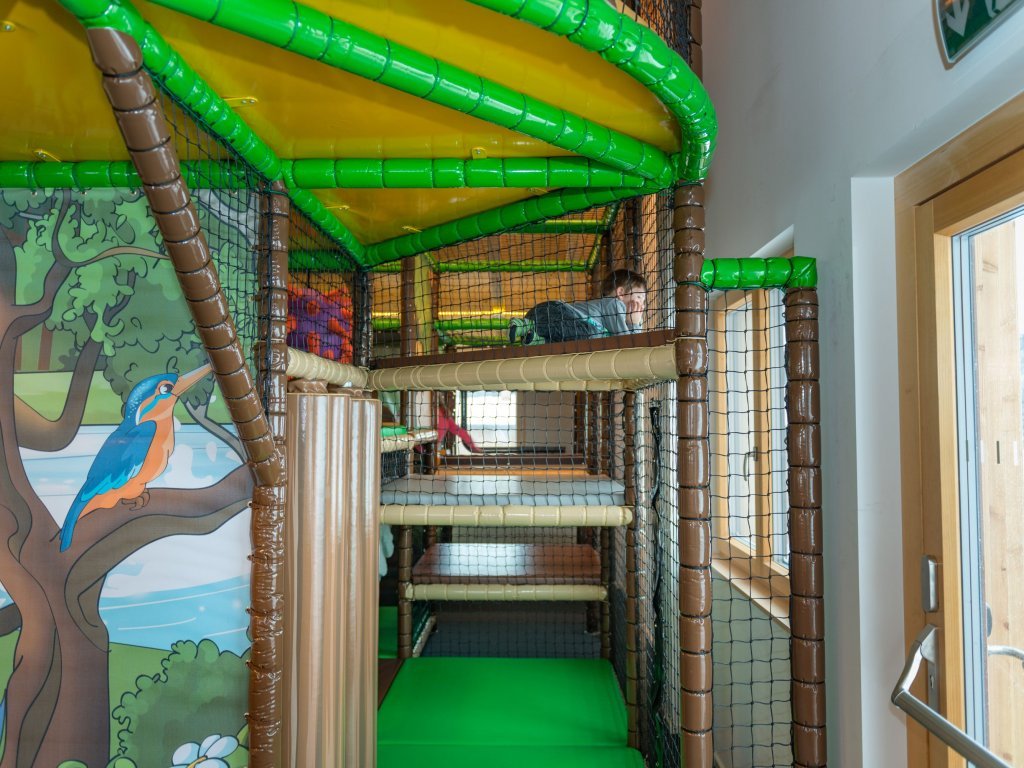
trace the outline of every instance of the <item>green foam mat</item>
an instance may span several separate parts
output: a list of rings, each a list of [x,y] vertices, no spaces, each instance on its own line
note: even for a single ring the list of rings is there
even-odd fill
[[[638,751],[622,747],[532,747],[389,744],[379,746],[377,768],[645,768],[643,759]]]
[[[397,606],[383,606],[379,608],[378,653],[378,658],[387,659],[397,658]]]
[[[627,739],[625,706],[611,664],[602,660],[558,659],[421,658],[406,660],[380,710],[377,741],[382,745],[400,744],[423,745],[566,747],[625,747]]]

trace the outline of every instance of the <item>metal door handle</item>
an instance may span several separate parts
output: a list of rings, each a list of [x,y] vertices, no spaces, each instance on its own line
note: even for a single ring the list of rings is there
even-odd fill
[[[1011,766],[926,704],[910,693],[910,687],[916,677],[922,662],[934,665],[937,661],[937,644],[935,635],[937,628],[929,623],[919,634],[912,645],[902,673],[893,691],[891,699],[894,704],[916,720],[927,730],[979,768],[1013,768]]]

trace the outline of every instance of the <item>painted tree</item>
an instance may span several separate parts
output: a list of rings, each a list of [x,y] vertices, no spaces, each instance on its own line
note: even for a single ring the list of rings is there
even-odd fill
[[[64,449],[79,431],[92,378],[100,366],[111,387],[124,399],[137,381],[158,372],[191,370],[204,360],[170,265],[163,256],[142,196],[130,191],[33,193],[9,190],[0,193],[0,542],[0,580],[14,602],[0,611],[0,636],[20,631],[6,697],[6,744],[0,767],[55,765],[72,758],[93,767],[107,765],[109,740],[108,633],[99,614],[99,596],[108,571],[140,548],[166,535],[211,533],[248,505],[252,478],[243,465],[207,489],[153,489],[145,506],[99,511],[80,521],[71,548],[61,553],[55,540],[59,527],[28,480],[20,450],[53,451]],[[77,353],[63,410],[56,419],[47,419],[14,396],[15,356],[19,338],[43,323],[52,330],[73,334]],[[213,386],[209,380],[188,393],[186,407],[202,425],[230,443],[235,439],[206,413]],[[212,249],[237,247],[230,232],[210,240]]]

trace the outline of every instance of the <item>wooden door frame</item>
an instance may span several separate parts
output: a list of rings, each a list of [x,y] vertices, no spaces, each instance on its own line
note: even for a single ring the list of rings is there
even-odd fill
[[[957,481],[955,373],[952,339],[952,275],[948,257],[951,236],[1024,202],[1024,93],[986,117],[895,179],[896,251],[904,569],[905,644],[907,648],[927,621],[945,627],[944,605],[959,605],[959,546],[951,537],[942,538],[941,530],[957,516]],[[947,691],[962,690],[963,672],[961,653],[945,654],[944,642],[960,650],[959,620],[939,635],[941,656],[940,701],[945,716],[962,727],[964,715],[962,696],[947,696]],[[932,768],[960,768],[965,764],[908,717],[908,765]],[[939,558],[939,612],[924,614],[920,599],[920,560],[926,552]],[[925,699],[922,680],[915,683],[915,696]],[[941,519],[942,525],[926,524]]]

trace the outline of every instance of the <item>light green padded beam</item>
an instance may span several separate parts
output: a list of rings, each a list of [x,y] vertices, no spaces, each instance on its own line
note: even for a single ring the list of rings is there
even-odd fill
[[[302,4],[285,0],[154,0],[161,5],[420,98],[472,116],[632,174],[639,175],[659,187],[669,186],[676,179],[674,166],[667,155],[658,148],[453,65],[424,54]]]
[[[280,160],[282,174],[288,186],[301,189],[366,189],[500,188],[644,187],[644,180],[581,158],[521,158],[465,160],[454,158],[424,159],[381,159],[369,158]],[[131,161],[50,162],[46,161],[0,161],[0,186],[11,188],[60,188],[136,187],[140,183]],[[239,188],[246,186],[245,173],[227,161],[182,161],[182,171],[190,187]]]
[[[673,113],[679,124],[682,137],[681,152],[672,158],[676,165],[676,179],[686,182],[698,182],[706,176],[714,149],[717,132],[717,123],[713,106],[703,85],[681,57],[655,32],[599,0],[468,0],[475,4],[521,20],[564,37],[587,50],[595,52],[646,87]]]
[[[248,127],[216,92],[207,84],[139,13],[127,0],[112,3],[107,0],[60,0],[64,7],[77,17],[86,28],[112,28],[127,34],[136,40],[143,54],[144,66],[156,82],[196,116],[206,130],[224,142],[269,181],[282,179],[282,168],[279,160],[267,144]],[[366,250],[356,237],[307,190],[288,189],[292,203],[344,249],[360,264],[364,264]]]
[[[424,159],[420,158],[377,159],[371,158],[323,159],[302,159],[283,161],[285,179],[293,186],[308,189],[347,188],[519,188],[618,187],[642,188],[646,185],[645,179],[582,157],[546,158],[486,158],[465,160],[457,158]]]
[[[562,190],[510,204],[429,228],[422,231],[380,242],[367,248],[367,264],[374,266],[411,255],[440,248],[545,220],[568,213],[582,211],[597,205],[606,205],[627,198],[659,191],[654,189],[619,188],[615,189],[578,189]]]
[[[702,266],[701,282],[706,288],[718,290],[735,289],[748,290],[762,288],[815,288],[817,283],[816,259],[809,257],[798,257],[786,258],[778,257],[765,259],[755,258],[722,258],[706,260]]]

